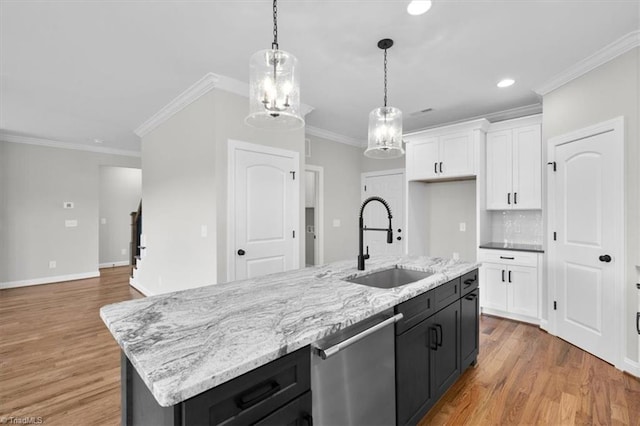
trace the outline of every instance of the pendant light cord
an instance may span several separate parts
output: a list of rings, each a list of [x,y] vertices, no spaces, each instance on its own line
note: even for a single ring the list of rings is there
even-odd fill
[[[272,49],[274,50],[278,50],[279,48],[278,41],[278,37],[277,16],[277,0],[273,0],[273,33],[274,39],[272,45]]]
[[[386,109],[387,105],[387,49],[384,49],[384,106]]]

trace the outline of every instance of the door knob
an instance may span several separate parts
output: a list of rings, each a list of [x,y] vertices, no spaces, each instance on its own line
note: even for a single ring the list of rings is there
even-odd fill
[[[607,254],[603,255],[600,255],[599,258],[600,261],[608,263],[612,260],[611,256]]]
[[[238,255],[241,256],[245,255],[245,251],[243,249],[239,249],[237,252]]]

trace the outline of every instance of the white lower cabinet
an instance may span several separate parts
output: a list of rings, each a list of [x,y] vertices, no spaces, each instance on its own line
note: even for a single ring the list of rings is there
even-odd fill
[[[532,323],[539,324],[540,314],[540,281],[541,275],[539,270],[540,260],[539,253],[496,250],[486,250],[480,249],[478,258],[482,265],[480,269],[480,284],[482,288],[480,301],[481,312]]]

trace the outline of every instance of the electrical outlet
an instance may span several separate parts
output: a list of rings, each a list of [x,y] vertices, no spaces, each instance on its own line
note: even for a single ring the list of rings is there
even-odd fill
[[[57,266],[57,262],[54,260],[50,261],[49,262],[49,268],[51,269],[55,269]]]
[[[121,250],[121,254],[123,255],[127,255],[127,250],[126,248],[122,248]]]
[[[73,209],[74,207],[74,203],[69,201],[65,201],[64,203],[63,201],[63,208],[66,209]]]
[[[465,222],[461,222],[460,224],[459,222],[459,229],[461,232],[465,232],[466,230],[466,224]]]
[[[208,229],[207,225],[201,225],[201,237],[207,237],[208,233]]]
[[[458,260],[460,259],[460,256],[458,252],[453,252],[453,259],[457,261]]]
[[[65,227],[77,227],[78,225],[78,221],[76,220],[65,220]]]
[[[104,225],[107,223],[107,219],[105,218],[101,218],[100,221],[101,224]]]
[[[341,222],[340,219],[333,219],[333,227],[339,227],[341,226]]]

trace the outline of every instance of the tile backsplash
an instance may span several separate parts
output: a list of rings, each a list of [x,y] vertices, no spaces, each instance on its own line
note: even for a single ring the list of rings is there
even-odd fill
[[[541,210],[524,210],[522,211],[495,211],[491,212],[491,228],[492,226],[491,238],[493,242],[513,243],[522,244],[543,244],[543,223]]]

